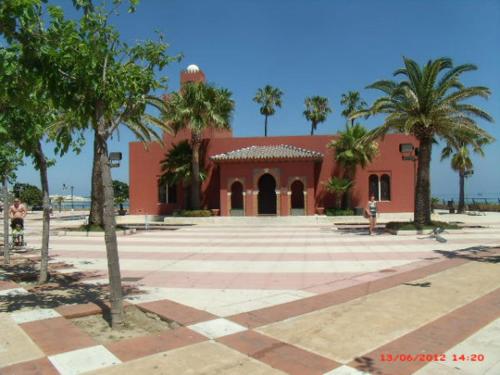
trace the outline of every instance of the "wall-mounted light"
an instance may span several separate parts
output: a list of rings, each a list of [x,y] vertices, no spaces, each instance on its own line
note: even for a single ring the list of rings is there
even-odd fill
[[[399,149],[400,153],[409,153],[413,152],[414,148],[415,148],[413,144],[409,143],[404,143],[399,145]]]
[[[122,159],[122,153],[120,152],[110,152],[109,155],[108,160],[109,158],[110,166],[111,168],[118,167],[120,166],[120,162]]]

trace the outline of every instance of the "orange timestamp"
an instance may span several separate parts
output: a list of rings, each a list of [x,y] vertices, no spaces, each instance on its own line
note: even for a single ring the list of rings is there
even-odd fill
[[[432,362],[443,361],[466,362],[481,362],[485,360],[485,355],[480,353],[464,354],[447,354],[449,355],[443,353],[439,354],[435,353],[422,353],[416,354],[400,353],[396,354],[390,353],[380,353],[380,360],[384,362]]]

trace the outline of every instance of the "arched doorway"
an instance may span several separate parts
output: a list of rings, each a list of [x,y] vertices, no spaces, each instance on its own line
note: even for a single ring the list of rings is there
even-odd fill
[[[231,208],[230,212],[231,216],[243,216],[244,214],[243,191],[243,186],[241,182],[237,181],[235,181],[231,186]]]
[[[304,200],[304,186],[303,182],[299,180],[295,180],[291,185],[290,189],[291,191],[291,215],[305,215],[304,207],[305,209]]]
[[[276,186],[276,182],[274,178],[271,174],[267,173],[261,176],[258,182],[258,214],[265,215],[276,215],[277,211],[277,201]]]

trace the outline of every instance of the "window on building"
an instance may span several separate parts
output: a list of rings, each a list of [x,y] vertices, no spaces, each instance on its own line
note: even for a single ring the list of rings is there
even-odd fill
[[[390,201],[391,199],[390,177],[390,176],[386,174],[383,174],[380,178],[380,200],[385,201]]]
[[[375,200],[380,200],[379,189],[379,180],[378,175],[373,174],[369,176],[369,199],[372,195],[375,196]]]
[[[167,191],[167,203],[177,203],[177,186],[175,185],[169,185]]]
[[[166,203],[167,201],[167,197],[166,184],[161,182],[159,182],[158,185],[158,202],[161,203]]]
[[[158,202],[161,203],[177,203],[177,186],[175,185],[171,185],[169,186],[165,183],[159,182],[158,185]]]

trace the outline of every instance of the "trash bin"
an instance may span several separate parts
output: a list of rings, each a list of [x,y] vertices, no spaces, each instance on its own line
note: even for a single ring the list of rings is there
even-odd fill
[[[364,215],[363,214],[363,208],[361,207],[356,207],[354,210],[355,215],[360,216]]]

